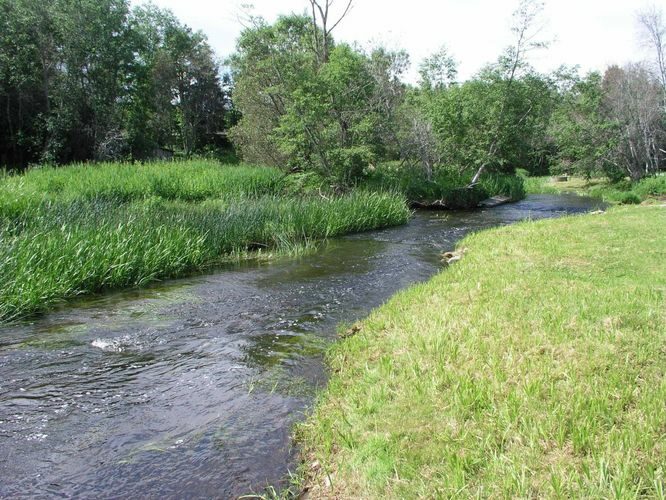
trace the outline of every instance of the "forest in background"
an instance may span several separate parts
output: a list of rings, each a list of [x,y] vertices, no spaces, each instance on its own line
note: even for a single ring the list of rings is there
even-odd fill
[[[661,12],[655,8],[636,15],[653,59],[582,75],[574,68],[564,66],[550,75],[537,72],[527,63],[530,51],[547,50],[547,41],[540,40],[542,5],[534,0],[522,0],[513,15],[513,44],[468,81],[458,82],[454,56],[443,47],[420,63],[418,85],[405,84],[403,77],[410,63],[408,53],[378,47],[369,51],[334,39],[333,34],[352,2],[340,4],[334,17],[329,0],[310,0],[304,13],[281,16],[273,24],[250,14],[225,73],[202,32],[192,31],[167,10],[151,5],[131,7],[129,0],[0,0],[0,166],[19,170],[35,164],[63,164],[82,161],[141,160],[199,156],[228,157],[234,152],[247,162],[280,167],[287,171],[312,171],[344,187],[374,174],[388,183],[435,182],[474,184],[485,172],[514,173],[518,167],[532,174],[564,173],[636,180],[663,170],[666,156],[666,26]]]
[[[219,64],[205,36],[181,24],[170,11],[148,5],[131,8],[129,0],[0,0],[0,99],[3,109],[0,130],[0,164],[15,168],[23,168],[30,164],[58,164],[94,160],[138,160],[170,156],[174,150],[186,156],[229,147],[223,135],[229,100],[228,82],[224,81]]]

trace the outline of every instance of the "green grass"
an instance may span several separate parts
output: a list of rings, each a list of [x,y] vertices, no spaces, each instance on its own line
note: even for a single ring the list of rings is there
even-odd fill
[[[279,193],[284,174],[276,169],[247,166],[222,167],[219,163],[212,161],[185,161],[179,162],[136,164],[110,163],[73,165],[59,168],[47,167],[33,169],[22,175],[13,175],[0,178],[0,216],[11,217],[36,207],[45,202],[67,203],[86,200],[91,201],[107,200],[116,203],[125,203],[157,196],[163,199],[193,201],[224,197],[253,197]]]
[[[525,178],[526,191],[531,194],[554,194],[567,192],[599,198],[609,203],[620,204],[638,204],[642,202],[658,202],[666,197],[666,175],[661,175],[646,178],[634,183],[627,180],[613,183],[603,178],[595,178],[588,180],[572,177],[568,181],[562,182],[555,181],[550,177],[529,177]]]
[[[0,321],[11,321],[44,311],[69,298],[111,289],[142,286],[151,281],[185,275],[226,259],[269,252],[293,253],[311,246],[317,241],[343,234],[405,223],[411,215],[402,196],[385,193],[356,192],[326,198],[277,195],[282,174],[276,170],[247,167],[222,167],[216,164],[197,165],[182,163],[133,167],[129,165],[79,166],[57,170],[37,170],[22,176],[4,178],[2,187],[3,203],[0,207]],[[53,189],[59,179],[68,179],[63,188]],[[38,195],[42,188],[45,195],[42,200]]]
[[[535,498],[664,498],[666,487],[666,237],[666,209],[659,207],[617,207],[607,213],[525,223],[471,235],[460,244],[468,249],[461,261],[426,283],[401,292],[360,324],[360,332],[336,344],[328,356],[332,377],[309,420],[297,429],[312,497],[351,498],[442,498],[446,497]]]

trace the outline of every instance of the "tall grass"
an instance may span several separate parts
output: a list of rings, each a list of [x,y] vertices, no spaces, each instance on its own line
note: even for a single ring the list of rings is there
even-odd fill
[[[137,164],[110,163],[73,165],[63,168],[46,167],[30,170],[25,175],[5,176],[0,179],[0,217],[17,217],[45,202],[70,203],[76,201],[107,200],[116,203],[125,203],[157,196],[168,200],[200,201],[213,198],[230,197],[256,197],[280,192],[283,175],[278,169],[246,166],[224,166],[212,161],[186,161],[180,162]]]
[[[210,200],[197,204],[154,197],[122,205],[103,199],[46,204],[33,208],[29,218],[6,220],[0,230],[0,320],[8,321],[42,311],[65,299],[113,288],[140,286],[150,281],[182,275],[235,253],[266,249],[288,251],[313,241],[351,232],[404,223],[410,215],[403,198],[389,194],[353,193],[347,196],[326,200],[283,199],[270,195],[253,199]]]
[[[526,194],[525,181],[523,177],[515,175],[497,174],[487,174],[481,178],[480,184],[486,196],[489,197],[498,195],[507,197],[515,201],[523,199]]]
[[[557,194],[561,192],[556,186],[551,183],[551,177],[524,177],[524,186],[527,193],[532,194]]]

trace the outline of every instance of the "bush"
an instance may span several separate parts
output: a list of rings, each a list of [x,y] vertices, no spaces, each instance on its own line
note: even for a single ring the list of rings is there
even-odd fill
[[[619,198],[619,203],[624,204],[640,204],[642,200],[640,196],[637,194],[633,192],[627,192],[622,194]]]
[[[334,176],[337,182],[344,186],[348,186],[356,183],[364,174],[367,170],[367,167],[373,163],[375,159],[373,152],[367,147],[363,146],[333,149],[328,155],[328,158],[332,166]]]
[[[281,194],[290,197],[305,196],[322,192],[331,192],[330,185],[321,174],[313,171],[297,172],[285,176],[282,182],[281,189]]]
[[[659,176],[648,177],[641,180],[634,186],[633,191],[644,198],[650,196],[666,196],[666,175],[657,175]]]

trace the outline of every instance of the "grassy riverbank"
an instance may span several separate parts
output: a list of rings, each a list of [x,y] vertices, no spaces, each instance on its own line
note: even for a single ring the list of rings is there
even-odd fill
[[[497,195],[505,196],[514,201],[522,200],[526,194],[523,176],[488,173],[480,178],[479,183],[470,188],[473,172],[462,174],[453,169],[439,169],[433,172],[431,179],[426,178],[421,169],[402,165],[398,162],[386,162],[381,164],[365,179],[364,186],[370,189],[397,192],[403,193],[410,203],[416,205],[429,205],[434,203],[451,208],[474,208],[482,201]]]
[[[572,193],[599,198],[608,203],[623,204],[637,204],[643,202],[651,203],[655,202],[659,203],[666,200],[666,175],[644,178],[635,183],[626,180],[613,183],[604,178],[595,178],[588,180],[576,177],[571,177],[565,182],[556,181],[553,177],[531,177],[525,178],[525,187],[528,194],[545,194]]]
[[[230,257],[258,251],[291,252],[320,240],[343,234],[405,223],[411,215],[402,196],[385,193],[356,192],[324,198],[281,195],[280,179],[284,176],[278,170],[250,167],[223,167],[214,163],[197,164],[193,162],[139,166],[119,165],[82,166],[31,171],[26,175],[2,179],[0,210],[0,321],[9,321],[46,310],[65,299],[110,289],[141,286],[151,281],[185,275]]]
[[[460,244],[468,249],[462,260],[427,283],[404,290],[360,324],[360,332],[334,346],[329,356],[332,377],[311,418],[298,429],[313,498],[524,497],[665,498],[666,450],[666,374],[666,209],[659,207],[621,207],[606,213],[519,224],[471,235]]]

